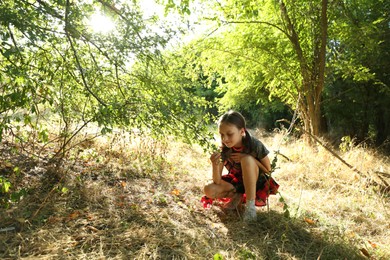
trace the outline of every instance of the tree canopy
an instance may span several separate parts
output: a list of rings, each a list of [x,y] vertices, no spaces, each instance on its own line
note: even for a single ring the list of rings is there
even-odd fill
[[[58,116],[61,122],[63,135],[68,139],[86,125],[93,122],[98,124],[104,133],[116,126],[142,129],[147,128],[153,133],[158,134],[173,133],[188,140],[201,138],[202,128],[199,119],[207,105],[203,98],[193,96],[185,88],[193,83],[173,71],[174,60],[167,61],[161,52],[176,32],[165,26],[156,31],[157,17],[144,18],[137,2],[109,1],[69,1],[55,0],[49,1],[1,0],[0,11],[0,27],[2,44],[0,60],[0,136],[3,131],[12,131],[16,126],[15,121],[22,125],[29,125],[39,129],[39,122],[48,113]],[[107,33],[99,33],[92,31],[88,24],[88,18],[97,12],[101,12],[115,23],[115,29]]]
[[[259,104],[266,104],[265,98],[280,100],[293,110],[297,108],[306,132],[316,135],[347,126],[338,122],[334,99],[344,104],[354,98],[345,93],[345,86],[349,85],[360,98],[350,103],[351,110],[356,111],[353,102],[373,102],[371,111],[359,108],[360,113],[371,113],[383,115],[375,120],[383,122],[389,121],[389,112],[383,101],[389,102],[389,88],[386,70],[389,66],[388,58],[389,14],[389,5],[383,1],[273,1],[228,1],[206,2],[210,11],[204,19],[214,26],[210,34],[190,43],[188,50],[193,52],[198,65],[207,74],[218,73],[225,82],[220,82],[219,91],[226,93],[220,101],[225,108],[236,107],[237,102],[244,93],[253,93]],[[390,132],[388,123],[380,123],[364,119],[365,123],[380,134],[379,140],[384,141]],[[378,101],[364,99],[359,90],[361,85],[365,85],[370,91],[381,95]],[[366,138],[369,134],[369,130],[363,131]],[[248,99],[241,101],[243,105]],[[349,114],[342,117],[350,118]],[[343,132],[347,135],[353,132]],[[360,115],[354,114],[355,119]],[[336,88],[338,93],[333,92]]]

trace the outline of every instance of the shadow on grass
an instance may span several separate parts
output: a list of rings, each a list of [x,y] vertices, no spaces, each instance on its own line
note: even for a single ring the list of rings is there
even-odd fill
[[[197,238],[186,233],[179,226],[185,226],[188,210],[182,209],[182,217],[177,210],[178,203],[163,201],[170,198],[170,189],[163,189],[167,192],[159,194],[154,201],[148,200],[154,196],[150,192],[158,186],[165,185],[165,180],[161,179],[157,181],[147,179],[143,193],[138,192],[141,187],[140,180],[136,177],[127,183],[130,187],[125,193],[120,181],[110,177],[87,181],[81,185],[71,188],[67,194],[61,194],[58,190],[51,192],[62,183],[55,179],[45,179],[44,183],[30,188],[30,192],[26,198],[10,210],[5,222],[1,223],[0,228],[8,226],[16,227],[14,231],[0,233],[0,259],[7,259],[162,259],[199,259],[208,254],[190,246]],[[195,243],[204,248],[210,241],[204,241],[200,240]],[[31,218],[36,211],[37,215]],[[21,223],[24,218],[26,222]]]
[[[40,259],[83,259],[211,259],[222,250],[228,259],[364,259],[359,253],[359,249],[346,244],[336,231],[308,225],[301,220],[286,218],[279,212],[258,212],[258,222],[246,224],[239,220],[238,215],[190,209],[193,203],[200,203],[196,197],[201,198],[197,189],[177,197],[171,194],[172,188],[171,181],[161,176],[155,179],[146,179],[144,184],[137,179],[143,176],[127,176],[124,180],[115,175],[112,170],[104,167],[95,170],[80,167],[69,172],[54,171],[48,167],[42,172],[30,172],[37,163],[31,162],[21,167],[22,172],[29,172],[12,180],[14,187],[27,188],[27,196],[12,208],[0,211],[0,228],[15,227],[14,231],[0,233],[0,258],[7,259],[29,258]],[[13,175],[12,169],[0,169],[5,176]],[[227,232],[214,229],[214,224],[222,224]],[[84,168],[90,173],[86,176],[80,173]],[[61,192],[61,187],[68,187],[69,191],[65,193]],[[127,181],[126,187],[122,185],[122,181]],[[187,197],[194,199],[187,202]],[[16,160],[11,163],[16,165]]]
[[[225,214],[221,211],[216,214],[209,212],[183,210],[180,212],[176,207],[180,204],[160,202],[145,208],[141,204],[145,198],[138,201],[127,201],[124,206],[120,206],[121,200],[106,200],[104,194],[93,203],[87,203],[91,194],[90,187],[80,187],[79,191],[65,200],[59,196],[53,196],[41,211],[35,222],[13,233],[0,235],[8,245],[6,250],[0,250],[0,258],[9,259],[29,257],[51,259],[57,258],[68,259],[88,258],[95,259],[211,259],[221,250],[226,253],[226,259],[364,259],[359,253],[359,249],[343,243],[341,238],[329,231],[316,229],[299,220],[286,218],[280,213],[274,211],[258,213],[258,221],[248,224],[244,223],[234,214]],[[226,227],[227,233],[222,235],[211,228],[216,222]]]
[[[78,184],[73,180],[74,185],[66,195],[58,191],[52,192],[59,184],[70,185],[59,181],[57,174],[47,171],[31,189],[28,197],[19,203],[16,208],[9,212],[6,225],[17,226],[16,232],[0,233],[0,258],[13,259],[26,257],[75,259],[82,258],[96,259],[100,258],[119,259],[211,259],[219,252],[223,252],[226,259],[365,259],[359,254],[359,249],[344,242],[341,236],[334,230],[309,225],[302,220],[284,217],[282,213],[273,211],[267,212],[258,212],[258,221],[248,224],[242,222],[237,215],[216,210],[206,211],[189,210],[188,207],[193,201],[184,206],[181,198],[174,202],[175,196],[170,194],[172,188],[167,180],[161,178],[157,180],[144,179],[144,185],[136,176],[130,181],[129,177],[126,190],[121,185],[121,181],[110,175],[91,176],[83,183]],[[38,210],[37,216],[26,223],[20,223],[20,219],[27,219]],[[221,232],[214,228],[213,224],[221,224],[227,232]],[[49,197],[46,202],[42,200]]]
[[[291,218],[286,218],[282,213],[272,211],[268,212],[262,212],[258,213],[258,220],[251,223],[243,223],[235,214],[220,214],[220,218],[229,231],[229,235],[233,241],[239,245],[246,245],[238,250],[241,259],[259,259],[259,257],[266,259],[327,259],[331,260],[340,259],[366,259],[360,254],[359,249],[345,243],[335,230],[328,230],[309,225],[302,220]]]

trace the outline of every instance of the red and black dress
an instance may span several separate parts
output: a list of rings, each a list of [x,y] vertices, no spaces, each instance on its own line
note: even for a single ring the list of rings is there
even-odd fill
[[[222,152],[222,158],[224,158],[223,162],[225,167],[228,171],[228,173],[222,176],[222,180],[231,183],[234,187],[237,193],[242,194],[242,200],[244,203],[246,199],[245,190],[242,173],[241,164],[237,163],[230,159],[230,155],[233,153],[245,153],[249,154],[259,160],[263,158],[269,154],[269,152],[262,142],[255,138],[251,136],[250,137],[249,149],[244,147],[237,149],[233,147],[229,148],[225,147]],[[259,176],[256,185],[256,193],[255,206],[265,206],[268,198],[270,194],[276,194],[278,190],[279,186],[274,179],[259,169]],[[205,208],[210,207],[214,200],[205,196],[200,200]],[[224,198],[222,199],[217,199],[225,202],[230,201],[230,198]]]

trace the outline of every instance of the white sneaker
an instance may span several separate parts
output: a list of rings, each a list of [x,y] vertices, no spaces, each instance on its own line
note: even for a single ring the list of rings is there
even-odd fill
[[[243,216],[243,220],[246,222],[256,221],[257,219],[257,215],[256,208],[254,202],[255,201],[247,201],[247,203],[245,211]]]

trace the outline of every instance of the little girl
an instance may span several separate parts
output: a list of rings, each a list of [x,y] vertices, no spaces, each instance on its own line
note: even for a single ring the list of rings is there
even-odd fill
[[[244,117],[238,112],[234,111],[230,111],[221,116],[218,122],[218,126],[222,144],[222,151],[213,153],[210,158],[212,165],[212,176],[213,182],[204,187],[205,196],[201,199],[205,205],[212,203],[213,199],[222,199],[229,198],[231,206],[236,207],[238,203],[246,201],[246,208],[244,214],[244,221],[251,221],[256,220],[257,216],[255,206],[265,206],[269,194],[276,194],[279,186],[272,178],[267,175],[271,170],[270,161],[268,155],[269,152],[262,142],[250,135],[246,128],[246,123]],[[227,169],[228,174],[222,175],[223,166]]]

